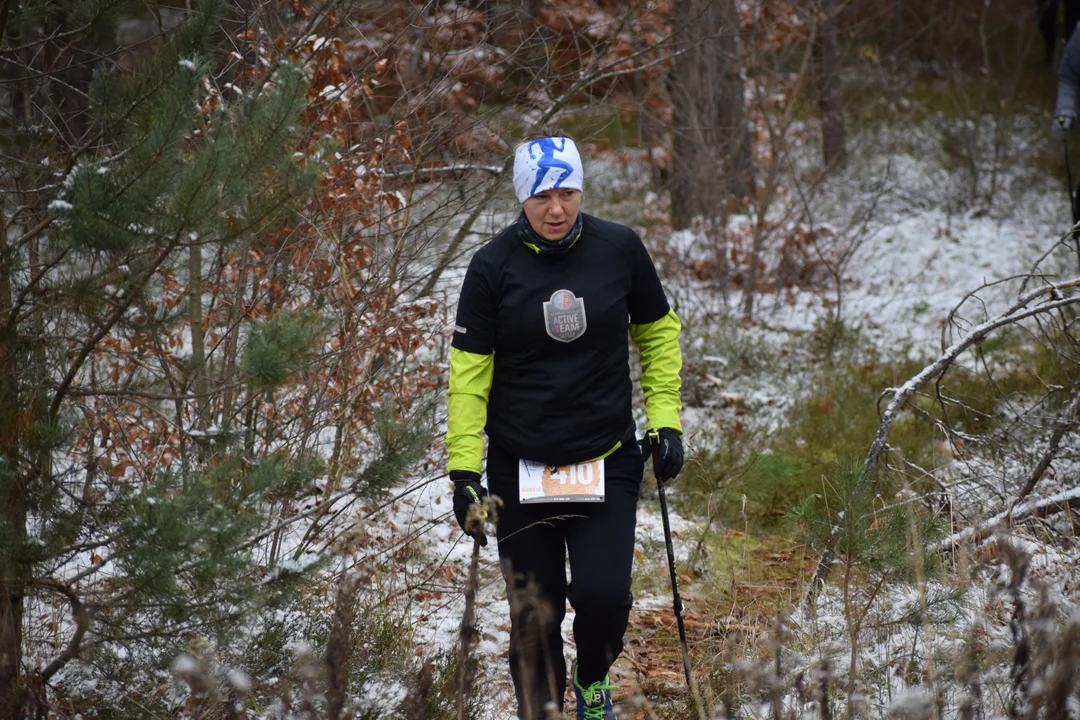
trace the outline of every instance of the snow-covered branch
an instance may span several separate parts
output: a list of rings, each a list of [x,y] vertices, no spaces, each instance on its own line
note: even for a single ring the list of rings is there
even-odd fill
[[[962,543],[977,543],[991,536],[995,530],[1001,527],[1010,527],[1020,523],[1042,518],[1071,509],[1080,509],[1080,488],[1072,488],[1035,503],[1018,503],[992,517],[980,525],[966,528],[943,539],[927,548],[932,552],[940,552],[947,551]]]
[[[946,349],[938,359],[926,367],[901,387],[891,389],[892,399],[883,414],[877,433],[869,451],[859,479],[860,486],[867,483],[873,475],[880,457],[887,447],[889,434],[893,424],[908,400],[927,383],[943,374],[964,352],[999,328],[1017,323],[1033,316],[1054,311],[1061,308],[1080,303],[1080,296],[1063,297],[1060,291],[1080,286],[1080,278],[1063,283],[1047,285],[1023,295],[1005,312],[973,328],[969,335]],[[1048,295],[1053,300],[1033,308],[1027,308],[1031,303]]]
[[[423,167],[411,168],[407,170],[386,172],[375,170],[378,176],[386,179],[409,178],[447,174],[456,175],[471,171],[479,171],[498,176],[504,172],[504,166],[463,164],[452,164],[438,167]]]

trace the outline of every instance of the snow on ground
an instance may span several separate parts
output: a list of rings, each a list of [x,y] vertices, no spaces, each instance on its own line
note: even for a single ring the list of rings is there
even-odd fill
[[[845,320],[860,327],[863,335],[884,353],[928,359],[940,350],[942,328],[949,313],[968,293],[989,282],[1025,274],[1064,230],[1067,210],[1052,185],[1012,197],[1008,211],[959,213],[946,211],[932,194],[919,203],[909,202],[913,192],[928,192],[928,178],[943,176],[914,155],[892,157],[894,197],[905,197],[905,202],[892,202],[886,197],[844,272],[843,303]],[[450,483],[440,480],[403,499],[384,516],[406,534],[420,527],[419,567],[453,567],[443,591],[429,594],[409,607],[419,651],[429,654],[455,646],[463,605],[462,589],[472,544],[464,542],[452,516]],[[742,302],[737,292],[723,298],[688,281],[669,277],[664,281],[688,327],[685,351],[715,369],[711,401],[685,414],[686,431],[691,434],[709,430],[727,394],[758,409],[774,408],[760,415],[779,422],[785,407],[801,392],[803,379],[786,370],[747,380],[729,371],[725,337],[712,335],[714,318],[734,315]],[[477,597],[481,690],[489,699],[487,720],[512,718],[512,692],[507,665],[509,637],[508,608],[493,541],[481,553],[481,583]],[[793,334],[811,332],[827,312],[821,293],[797,292],[790,303],[773,296],[761,298],[761,322],[742,336],[775,348],[789,342]],[[625,207],[624,193],[642,193],[643,168],[612,168],[594,162],[594,181],[622,199],[612,207]],[[1007,282],[987,288],[965,307],[966,319],[972,323],[1016,296],[1017,282]],[[824,647],[841,639],[843,619],[835,598],[826,593],[815,626]],[[662,527],[653,503],[643,503],[639,509],[638,546],[662,547]],[[875,644],[866,662],[885,664],[890,653],[910,647],[910,639],[901,628]],[[825,202],[818,220],[840,226],[859,193],[848,193],[848,201]],[[468,255],[443,278],[449,320]],[[921,599],[919,592],[903,587],[889,589],[888,606],[897,611]],[[687,552],[683,538],[692,535],[694,523],[676,515],[671,518],[676,532],[676,553],[684,558]],[[670,604],[670,597],[659,592],[635,598],[637,608],[652,608]],[[686,232],[670,239],[692,254],[701,240]],[[563,623],[568,655],[572,655],[572,608]],[[489,230],[513,217],[511,209],[491,218]],[[922,702],[917,697],[902,694],[891,702]],[[603,203],[596,203],[586,211],[603,214]],[[1046,559],[1045,566],[1060,565],[1063,559]],[[654,567],[665,562],[662,557],[647,559]],[[470,240],[474,247],[484,239],[479,233]],[[605,216],[632,224],[638,219]],[[969,624],[970,610],[957,611]]]
[[[920,163],[912,157],[898,157],[893,164],[905,167],[892,190],[869,191],[840,201],[824,198],[816,222],[827,227],[843,228],[849,216],[874,201],[880,206],[861,232],[846,233],[844,243],[857,246],[843,272],[842,319],[861,327],[865,336],[890,353],[907,350],[917,357],[940,350],[941,328],[950,312],[968,294],[985,284],[1030,273],[1035,263],[1068,228],[1067,208],[1051,184],[1020,199],[1006,214],[975,211],[958,215],[934,204],[914,209],[909,196],[914,190],[901,184],[921,182]],[[765,335],[774,330],[796,332],[813,330],[836,295],[833,287],[824,292],[796,291],[796,301],[790,304],[780,294],[760,298],[760,323],[766,326]],[[683,312],[717,314],[738,312],[743,296],[736,290],[725,299],[688,281],[665,278],[677,296],[686,297]],[[689,232],[679,232],[671,239],[688,255],[697,258],[708,251],[708,240]],[[978,293],[990,309],[1013,297],[1020,283],[1008,283]],[[844,181],[853,184],[868,184],[867,178],[859,176]],[[735,218],[732,223],[751,222],[749,218]]]
[[[428,655],[455,647],[464,608],[463,588],[473,544],[463,537],[451,512],[452,490],[448,482],[435,482],[403,498],[378,521],[381,526],[393,526],[395,535],[406,536],[420,533],[415,543],[423,559],[410,571],[414,574],[424,568],[453,567],[449,591],[424,596],[409,608],[411,626],[416,627],[415,643]],[[494,540],[490,538],[488,546],[481,549],[480,580],[477,596],[477,617],[481,637],[476,653],[481,662],[479,675],[482,694],[489,698],[490,713],[477,720],[503,720],[513,716],[513,697],[507,657],[509,645],[509,608],[499,568]],[[658,548],[658,556],[643,559],[650,568],[666,562],[662,521],[658,512],[649,508],[655,503],[643,503],[639,510],[637,531],[638,547]],[[670,519],[676,556],[685,557],[693,523],[673,513]],[[568,606],[562,628],[566,643],[567,663],[572,662],[574,654],[572,638],[573,608]],[[634,605],[640,609],[670,606],[671,596],[651,595],[636,598]],[[641,571],[642,559],[635,561],[635,571]]]

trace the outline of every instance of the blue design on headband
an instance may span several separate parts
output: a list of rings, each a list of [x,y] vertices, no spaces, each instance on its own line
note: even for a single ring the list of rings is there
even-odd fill
[[[537,163],[536,179],[529,194],[530,197],[536,193],[548,170],[561,169],[563,174],[555,181],[553,187],[558,188],[574,171],[573,166],[564,160],[555,158],[554,152],[563,152],[566,146],[566,138],[561,138],[563,146],[556,146],[554,138],[542,138],[529,143],[528,149],[530,159],[534,159],[532,148],[539,144],[541,155]]]

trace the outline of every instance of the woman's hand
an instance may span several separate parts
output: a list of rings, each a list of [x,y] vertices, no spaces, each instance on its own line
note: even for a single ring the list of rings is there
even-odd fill
[[[682,470],[684,463],[684,454],[681,435],[678,431],[669,428],[649,429],[647,437],[653,461],[654,473],[659,483],[674,479]]]
[[[470,523],[469,510],[472,505],[479,505],[483,498],[487,496],[487,491],[480,483],[480,474],[472,471],[462,470],[454,470],[449,473],[450,478],[454,483],[453,508],[456,519],[463,532],[477,539],[482,547],[486,547],[487,542],[486,535],[482,532],[481,525],[475,518]]]

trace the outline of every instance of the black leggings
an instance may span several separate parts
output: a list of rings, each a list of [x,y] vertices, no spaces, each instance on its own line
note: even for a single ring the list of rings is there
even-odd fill
[[[488,484],[491,493],[504,499],[497,526],[498,548],[511,611],[511,671],[519,708],[519,720],[541,720],[543,706],[552,699],[561,710],[567,679],[561,628],[567,598],[577,614],[572,628],[577,649],[578,678],[583,687],[602,679],[622,649],[632,598],[630,591],[637,503],[644,465],[638,446],[631,440],[605,460],[605,501],[601,503],[553,503],[522,505],[518,502],[518,459],[491,443],[488,454]],[[572,581],[567,583],[565,564],[568,549]]]

